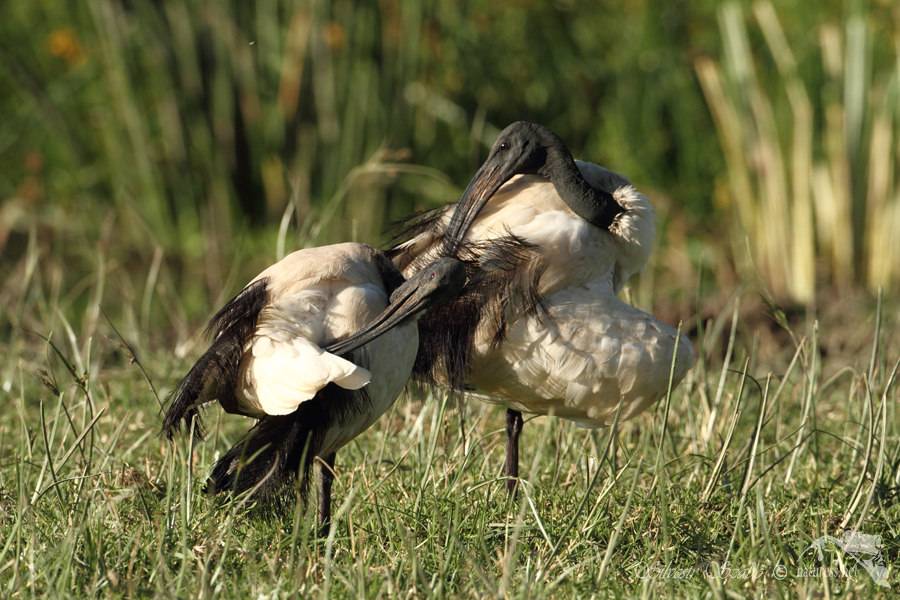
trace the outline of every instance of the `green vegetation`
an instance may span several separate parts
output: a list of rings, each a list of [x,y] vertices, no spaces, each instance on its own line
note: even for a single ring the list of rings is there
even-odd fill
[[[893,3],[735,4],[393,1],[373,3],[260,0],[248,3],[44,0],[0,3],[0,407],[0,588],[3,597],[559,597],[815,597],[888,595],[860,568],[851,579],[796,572],[816,564],[805,551],[816,538],[850,529],[881,536],[889,583],[896,589],[900,436],[897,414],[900,170],[900,15]],[[327,540],[310,539],[314,517],[304,505],[281,520],[265,520],[247,505],[221,504],[200,491],[211,463],[250,426],[249,420],[211,413],[211,436],[202,446],[159,439],[160,403],[203,348],[204,321],[247,280],[290,249],[346,239],[380,244],[389,220],[453,199],[472,176],[497,130],[518,118],[540,122],[560,133],[577,155],[627,174],[658,208],[659,233],[651,264],[626,297],[691,334],[698,364],[670,399],[614,431],[588,432],[551,417],[528,422],[521,447],[525,482],[516,502],[502,493],[502,411],[473,401],[459,412],[435,397],[406,400],[338,455],[338,524]],[[733,570],[727,580],[692,571],[683,578],[639,567],[704,568],[727,561]],[[851,560],[827,546],[825,565]]]
[[[895,535],[900,523],[897,500],[899,447],[897,374],[895,324],[877,309],[866,333],[880,342],[848,364],[823,356],[830,332],[817,329],[783,336],[788,353],[769,376],[750,377],[763,371],[758,331],[745,330],[737,306],[715,319],[700,337],[701,361],[671,398],[614,431],[587,432],[555,418],[535,418],[526,425],[522,445],[525,476],[518,501],[507,500],[503,478],[503,412],[473,400],[463,412],[447,410],[439,399],[402,400],[370,430],[340,452],[335,493],[339,521],[327,540],[310,540],[315,518],[313,504],[277,519],[265,519],[243,503],[223,503],[205,496],[200,488],[216,454],[229,448],[250,425],[250,420],[214,413],[210,419],[211,436],[203,445],[160,440],[158,395],[186,370],[196,350],[180,360],[161,347],[145,354],[138,365],[114,334],[85,341],[63,328],[50,344],[29,334],[23,350],[11,352],[12,369],[4,393],[9,408],[0,415],[0,585],[5,597],[375,597],[476,597],[709,596],[809,597],[828,593],[857,598],[889,594],[860,567],[847,579],[797,572],[817,567],[809,545],[825,534],[840,539],[847,528],[882,537],[881,556],[893,585],[900,552]],[[856,564],[828,544],[825,565]],[[664,568],[692,570],[677,577]]]

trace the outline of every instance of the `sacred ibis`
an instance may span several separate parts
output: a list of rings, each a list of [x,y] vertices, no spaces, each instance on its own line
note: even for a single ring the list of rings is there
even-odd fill
[[[616,297],[631,274],[643,272],[653,245],[656,218],[651,205],[624,177],[594,164],[575,161],[561,138],[543,126],[518,121],[501,132],[488,156],[459,201],[405,220],[388,255],[408,276],[441,254],[457,255],[467,263],[468,282],[457,300],[432,309],[420,320],[420,351],[413,371],[419,378],[461,389],[482,400],[507,406],[507,491],[514,491],[518,474],[518,440],[525,413],[560,416],[588,428],[612,425],[621,398],[621,420],[636,416],[666,394],[673,355],[677,349],[673,384],[679,383],[695,361],[691,343],[675,329]]]
[[[304,494],[315,457],[322,457],[329,468],[320,470],[318,519],[320,531],[330,517],[330,492],[335,452],[370,426],[392,405],[408,381],[418,346],[417,319],[427,308],[453,298],[463,287],[466,274],[463,264],[451,258],[441,258],[405,281],[397,267],[380,252],[364,244],[349,243],[296,251],[261,273],[214,316],[206,329],[214,335],[212,344],[172,393],[173,400],[164,418],[163,430],[169,438],[183,426],[200,438],[203,430],[198,407],[217,400],[225,411],[260,419],[244,438],[215,463],[206,488],[211,492],[253,490],[262,499],[277,497],[298,478]]]

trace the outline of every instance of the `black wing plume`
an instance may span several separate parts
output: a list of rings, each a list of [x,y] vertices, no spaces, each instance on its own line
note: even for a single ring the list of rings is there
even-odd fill
[[[163,431],[170,440],[179,429],[183,421],[186,431],[190,431],[192,422],[195,439],[203,436],[203,426],[198,407],[211,400],[217,400],[228,413],[240,413],[235,395],[240,361],[246,343],[254,332],[259,314],[268,302],[267,283],[263,278],[247,286],[222,308],[211,320],[206,329],[207,335],[214,334],[214,339],[210,347],[194,365],[170,395],[171,403],[164,416]]]
[[[507,334],[509,323],[523,315],[542,315],[549,319],[544,300],[538,291],[540,279],[545,270],[545,265],[538,247],[508,232],[504,235],[487,242],[464,242],[458,252],[458,258],[465,263],[467,271],[467,283],[458,299],[429,309],[419,320],[419,347],[413,373],[414,377],[425,386],[445,385],[455,394],[463,394],[473,353],[476,334],[485,329],[495,346],[502,343]],[[411,229],[402,231],[394,239],[408,239],[421,232],[420,221],[411,223]],[[387,255],[395,258],[401,256],[405,249],[396,247],[387,251]],[[422,261],[410,256],[407,264],[421,265]]]
[[[443,228],[439,226],[441,219],[455,208],[455,202],[437,208],[418,212],[398,221],[392,222],[388,228],[389,239],[388,243],[389,249],[383,253],[403,270],[415,261],[423,266],[432,260],[437,259],[437,255],[426,257],[416,256],[412,248],[404,248],[400,246],[415,237],[428,232],[438,232],[435,238],[434,248],[443,248]]]

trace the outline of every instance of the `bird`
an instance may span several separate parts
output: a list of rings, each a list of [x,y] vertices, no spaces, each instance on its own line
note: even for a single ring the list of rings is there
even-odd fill
[[[514,494],[518,478],[519,437],[523,426],[523,413],[560,416],[588,429],[612,425],[621,400],[621,421],[635,417],[667,393],[671,369],[673,386],[679,384],[694,363],[693,346],[683,333],[617,298],[628,278],[643,271],[653,248],[656,218],[652,206],[625,177],[595,164],[575,160],[562,139],[549,129],[537,124],[518,121],[501,131],[486,160],[457,203],[414,215],[398,224],[387,254],[408,277],[439,255],[456,255],[465,262],[468,274],[466,286],[454,301],[430,309],[420,321],[420,346],[413,377],[486,401],[506,406],[506,489]]]
[[[211,318],[207,330],[214,340],[172,392],[162,431],[170,439],[182,428],[200,438],[204,437],[199,407],[216,400],[226,412],[259,419],[245,437],[214,464],[206,488],[210,494],[229,490],[237,494],[251,490],[263,506],[279,505],[296,483],[305,498],[311,469],[318,456],[327,466],[319,470],[318,526],[321,534],[328,530],[335,452],[373,424],[392,405],[408,381],[418,345],[416,319],[428,308],[453,298],[464,286],[466,272],[462,262],[443,256],[407,280],[383,253],[365,244],[346,243],[296,251],[262,272]]]

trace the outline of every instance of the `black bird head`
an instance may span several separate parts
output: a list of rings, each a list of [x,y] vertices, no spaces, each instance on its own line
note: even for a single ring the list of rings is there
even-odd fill
[[[517,174],[539,175],[548,179],[553,183],[561,197],[574,212],[589,222],[607,229],[615,216],[623,210],[610,194],[589,185],[580,174],[572,156],[562,139],[549,129],[537,124],[520,121],[510,125],[499,134],[485,162],[476,174],[464,192],[452,216],[445,235],[445,244],[442,254],[446,256],[455,256],[470,226],[483,206],[503,184]]]
[[[334,354],[342,355],[352,351],[380,336],[396,325],[408,319],[416,320],[427,308],[455,299],[461,292],[466,282],[466,270],[463,262],[451,257],[442,257],[431,263],[402,284],[391,294],[389,306],[363,329],[351,336],[328,346],[326,350]]]

